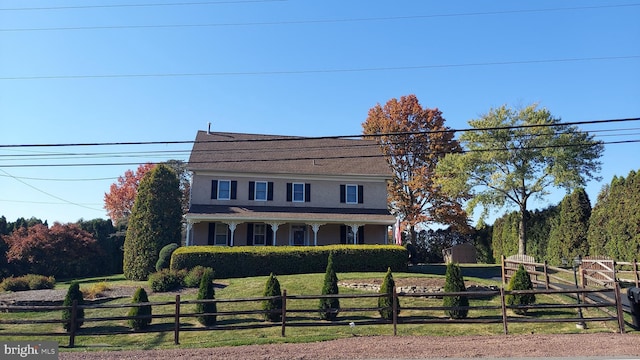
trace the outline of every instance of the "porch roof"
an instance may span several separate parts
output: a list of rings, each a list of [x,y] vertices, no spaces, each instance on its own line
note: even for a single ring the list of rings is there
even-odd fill
[[[299,222],[308,223],[312,222],[323,223],[355,223],[385,225],[391,225],[395,224],[395,218],[385,209],[341,208],[295,207],[257,206],[236,206],[214,205],[192,205],[190,210],[186,215],[187,220],[192,222],[211,221],[269,222]]]

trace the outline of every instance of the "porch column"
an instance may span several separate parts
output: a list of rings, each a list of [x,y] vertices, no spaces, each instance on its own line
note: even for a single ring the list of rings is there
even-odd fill
[[[320,226],[325,225],[322,223],[311,223],[310,225],[314,233],[314,246],[317,246],[317,234],[319,230]]]
[[[240,223],[236,222],[229,222],[225,224],[227,224],[231,233],[230,244],[231,247],[235,246],[234,245],[234,233],[238,224]]]
[[[267,224],[271,226],[271,227],[273,235],[272,240],[272,246],[276,246],[276,234],[279,227],[283,223],[273,222]]]
[[[353,234],[354,240],[353,244],[357,244],[358,239],[357,236],[359,227],[364,226],[363,224],[348,224]]]
[[[192,245],[193,243],[193,241],[191,237],[192,233],[191,235],[193,225],[193,221],[191,219],[187,219],[187,225],[186,232],[185,245],[188,246]]]

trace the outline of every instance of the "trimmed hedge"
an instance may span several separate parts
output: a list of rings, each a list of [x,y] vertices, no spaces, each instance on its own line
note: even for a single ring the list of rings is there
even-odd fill
[[[216,269],[216,278],[233,278],[257,276],[267,276],[272,272],[280,275],[314,273],[325,273],[329,253],[333,252],[333,264],[336,272],[385,272],[389,267],[393,271],[401,272],[407,270],[408,255],[406,248],[395,245],[331,245],[312,247],[282,246],[255,247],[251,246],[225,247],[213,246],[195,246],[181,247],[173,252],[171,260],[171,269],[190,269],[199,265]]]

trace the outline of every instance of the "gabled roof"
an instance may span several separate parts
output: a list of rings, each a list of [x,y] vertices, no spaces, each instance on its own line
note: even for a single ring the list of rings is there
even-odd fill
[[[378,144],[373,141],[356,139],[312,138],[285,136],[213,132],[199,131],[190,156],[188,167],[193,171],[207,171],[265,173],[308,175],[358,175],[391,178],[391,172]]]

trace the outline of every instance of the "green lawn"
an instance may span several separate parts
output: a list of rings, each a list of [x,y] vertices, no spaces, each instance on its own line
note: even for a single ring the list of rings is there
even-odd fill
[[[307,342],[327,340],[354,336],[393,335],[392,324],[358,325],[359,321],[380,318],[376,311],[340,312],[337,326],[293,326],[297,323],[321,322],[316,312],[318,299],[289,299],[286,307],[291,310],[312,309],[309,313],[287,313],[286,337],[280,337],[281,327],[277,326],[252,329],[229,330],[229,326],[246,325],[268,325],[259,314],[248,315],[218,316],[218,328],[201,331],[190,331],[203,328],[192,316],[181,320],[180,347],[210,347],[228,345],[263,344],[281,342]],[[401,297],[400,301],[403,308],[397,330],[399,335],[490,335],[503,333],[502,323],[492,324],[402,324],[402,319],[444,319],[444,312],[440,310],[405,310],[410,307],[442,306],[442,299]],[[167,332],[114,335],[84,336],[80,333],[76,340],[76,349],[87,350],[173,348],[173,318],[153,319],[152,329],[163,330]],[[589,323],[589,330],[577,330],[574,323],[509,323],[509,334],[533,333],[615,332],[618,326],[615,322]],[[267,277],[258,277],[216,280],[216,299],[231,299],[261,297]],[[287,290],[288,295],[319,295],[321,290],[324,274],[278,276],[282,288]],[[0,337],[6,340],[20,340],[24,338],[1,335],[8,332],[62,332],[61,324],[21,325],[6,325],[0,325]],[[111,286],[148,286],[146,282],[127,281],[121,275],[80,280],[81,289],[88,289],[97,284]],[[112,320],[103,322],[86,321],[81,331],[129,331],[125,320]],[[20,312],[4,313],[2,319],[40,319],[57,320],[61,318],[61,311],[43,312]],[[577,316],[574,309],[530,310],[529,318],[569,318]],[[84,318],[125,316],[129,308],[86,309]],[[377,298],[341,299],[341,308],[371,308],[377,306]],[[218,303],[218,311],[260,310],[260,302],[244,302],[240,303]],[[383,278],[385,273],[338,273],[339,280]],[[468,313],[471,318],[500,318],[501,310],[472,310]],[[471,299],[471,306],[500,306],[500,300],[498,296],[487,299]],[[149,293],[150,302],[175,301],[175,294]],[[573,302],[565,297],[539,295],[538,303]],[[174,305],[153,306],[153,315],[174,313]],[[415,273],[394,273],[395,278],[433,277],[438,275]],[[496,281],[469,277],[464,278],[468,282],[499,285]],[[58,341],[61,346],[68,345],[68,336],[45,337]],[[182,305],[181,314],[194,313],[195,304]],[[181,301],[193,300],[196,296],[195,291],[181,294]],[[109,305],[128,304],[131,300],[127,298],[108,302]],[[602,316],[598,310],[590,309],[585,312],[586,317]],[[341,294],[362,293],[356,290],[340,287]],[[55,288],[64,289],[69,283],[59,283]],[[349,324],[352,320],[356,325],[352,328]]]

